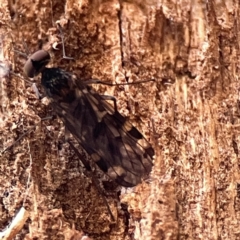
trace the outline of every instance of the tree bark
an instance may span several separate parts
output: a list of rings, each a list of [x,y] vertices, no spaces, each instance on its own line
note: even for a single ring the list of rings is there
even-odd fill
[[[10,223],[22,206],[28,211],[29,217],[21,229],[13,239],[81,239],[85,234],[92,239],[235,239],[240,239],[239,147],[240,143],[239,130],[239,86],[238,76],[239,36],[239,3],[232,1],[119,1],[75,0],[59,1],[35,0],[8,1],[1,0],[0,11],[1,16],[0,27],[0,74],[1,78],[0,145],[2,150],[0,170],[0,228],[3,232],[5,227]],[[149,180],[131,189],[123,191],[106,180],[102,172],[96,169],[95,174],[103,183],[109,205],[116,221],[112,221],[103,199],[77,158],[64,140],[64,126],[58,118],[41,119],[54,115],[54,111],[48,105],[46,98],[38,99],[30,81],[23,73],[23,66],[27,58],[15,50],[30,54],[42,48],[50,52],[52,59],[50,66],[58,67],[78,75],[80,80],[97,79],[113,83],[137,82],[143,80],[156,80],[144,84],[126,85],[112,87],[98,84],[92,86],[100,93],[114,96],[117,100],[118,110],[136,126],[152,144],[155,150],[154,166]],[[62,59],[61,41],[56,23],[62,25],[66,54],[75,60]],[[35,78],[36,85],[42,95],[39,78]]]

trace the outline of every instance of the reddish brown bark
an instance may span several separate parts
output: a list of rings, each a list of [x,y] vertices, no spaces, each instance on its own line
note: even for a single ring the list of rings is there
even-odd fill
[[[95,239],[238,239],[240,230],[239,199],[239,88],[238,74],[239,38],[239,7],[238,2],[190,1],[117,1],[31,1],[23,0],[14,2],[1,1],[0,11],[1,15],[0,30],[2,55],[0,60],[12,67],[13,72],[22,76],[22,68],[25,60],[14,49],[26,52],[26,46],[30,54],[40,48],[51,51],[52,65],[74,72],[82,79],[96,78],[116,83],[149,79],[155,79],[155,82],[117,87],[94,86],[100,93],[116,96],[119,111],[130,118],[133,123],[152,143],[156,152],[155,165],[151,175],[150,182],[141,184],[129,192],[120,194],[121,202],[128,205],[129,217],[120,204],[117,195],[118,189],[107,189],[108,201],[117,221],[112,222],[102,199],[89,178],[84,175],[68,145],[64,141],[64,133],[62,123],[57,119],[41,122],[39,119],[53,114],[43,101],[38,100],[29,83],[13,74],[1,78],[0,148],[4,149],[33,126],[38,126],[9,149],[1,155],[0,182],[0,229],[6,227],[21,206],[25,206],[29,212],[29,219],[19,233],[19,239],[66,239],[79,238],[82,231]],[[56,22],[60,23],[64,30],[67,55],[73,57],[75,61],[63,60],[60,42]],[[29,173],[31,182],[27,187]],[[53,49],[58,44],[59,50]],[[99,178],[103,177],[99,171]]]

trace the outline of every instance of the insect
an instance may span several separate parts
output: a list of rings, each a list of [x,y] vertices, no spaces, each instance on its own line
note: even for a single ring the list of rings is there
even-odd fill
[[[47,68],[46,65],[50,62],[50,57],[49,53],[43,50],[39,50],[32,55],[27,61],[24,66],[24,72],[29,77],[33,77],[41,73],[41,83],[45,90],[47,97],[51,100],[51,104],[56,113],[63,122],[66,128],[75,138],[99,167],[106,174],[120,185],[127,187],[132,187],[140,183],[143,178],[151,172],[153,162],[154,151],[150,144],[136,128],[123,116],[117,110],[116,103],[112,97],[114,103],[114,107],[105,100],[109,100],[109,96],[102,96],[91,88],[90,84],[97,81],[90,80],[85,82],[80,80],[73,74],[65,71],[59,68]]]

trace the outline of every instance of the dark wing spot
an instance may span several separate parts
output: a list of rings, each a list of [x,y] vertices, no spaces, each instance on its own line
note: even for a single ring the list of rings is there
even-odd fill
[[[106,124],[104,122],[100,122],[98,123],[97,123],[93,131],[93,138],[96,138],[94,139],[98,138],[98,137],[101,133],[103,134],[107,134],[105,133],[106,129]]]
[[[100,169],[104,172],[107,172],[108,171],[108,167],[105,162],[101,157],[100,160],[96,161],[96,163]]]
[[[152,159],[155,154],[154,149],[152,147],[148,147],[150,148],[145,149],[144,157],[148,157],[146,156],[146,152]]]
[[[123,116],[118,112],[114,112],[112,115],[116,120],[117,118],[117,122],[120,124],[124,125],[125,121],[126,123],[126,118]]]
[[[113,156],[117,154],[119,154],[119,146],[115,144],[114,144],[111,142],[109,142],[108,145],[108,149],[111,153],[112,157]]]
[[[131,130],[128,131],[128,133],[132,136],[137,139],[142,139],[143,137],[143,135],[134,127],[132,127]]]

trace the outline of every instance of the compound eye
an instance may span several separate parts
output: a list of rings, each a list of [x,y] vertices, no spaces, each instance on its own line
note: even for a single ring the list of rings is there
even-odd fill
[[[43,50],[39,50],[30,56],[28,60],[26,62],[24,66],[23,70],[26,75],[27,76],[31,78],[39,74],[45,67],[49,62],[50,61],[50,57],[49,53]]]

